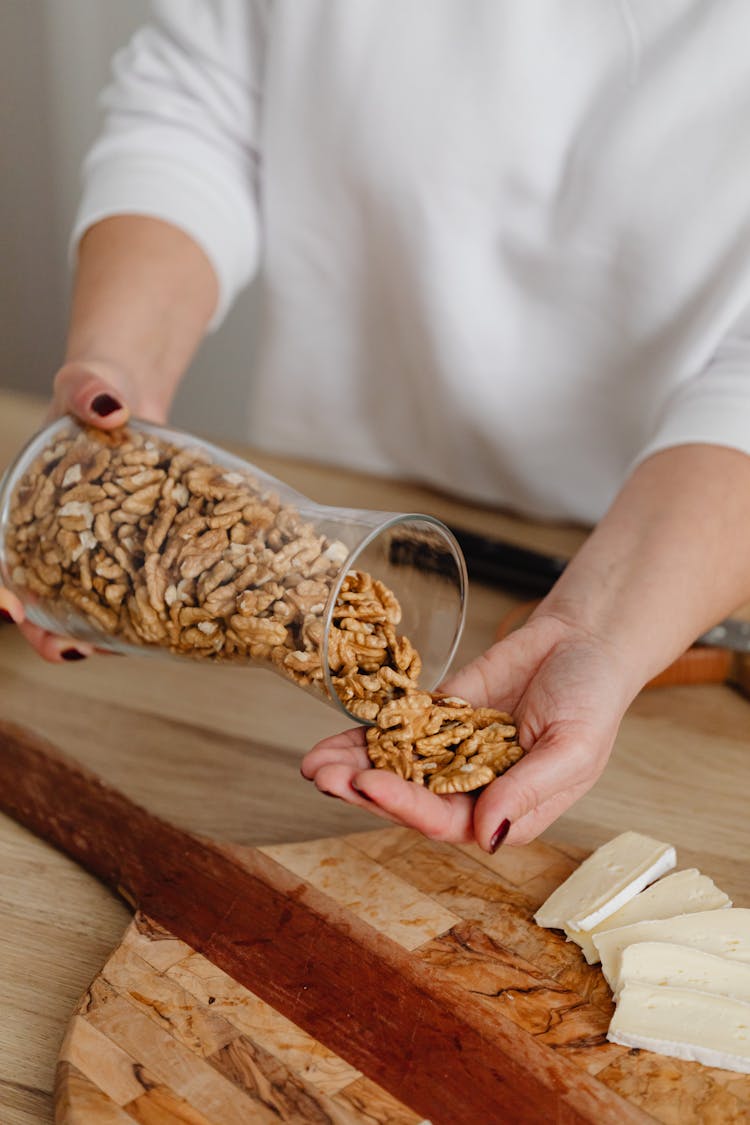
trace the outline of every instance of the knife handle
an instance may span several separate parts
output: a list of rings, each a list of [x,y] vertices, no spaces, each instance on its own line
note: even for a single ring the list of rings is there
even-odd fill
[[[704,683],[724,683],[729,678],[733,663],[733,654],[728,650],[699,645],[694,645],[670,665],[643,686],[647,688],[675,685],[684,685]]]
[[[675,661],[647,683],[644,687],[649,688],[663,686],[705,683],[723,683],[729,678],[733,667],[733,654],[728,650],[706,646],[694,645]],[[539,600],[518,604],[501,620],[496,633],[496,640],[501,640],[524,623],[539,604]]]
[[[503,540],[490,538],[451,524],[451,529],[460,546],[466,562],[469,579],[513,592],[517,592],[521,596],[541,596],[548,593],[562,573],[568,562],[565,557],[550,555]]]

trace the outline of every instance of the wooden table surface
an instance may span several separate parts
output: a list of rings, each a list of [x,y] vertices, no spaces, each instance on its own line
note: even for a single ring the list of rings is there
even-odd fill
[[[297,772],[302,753],[317,739],[342,728],[336,712],[270,673],[147,659],[100,657],[65,666],[48,666],[27,649],[12,627],[0,627],[0,698],[3,718],[31,726],[152,811],[194,831],[240,843],[294,841],[381,826],[371,815],[321,797]],[[750,701],[722,685],[659,689],[639,696],[625,719],[609,767],[594,789],[548,831],[549,838],[590,848],[625,829],[638,829],[676,844],[680,865],[697,864],[741,904],[750,907],[750,828],[746,792],[750,778]],[[72,1007],[121,937],[129,918],[128,909],[75,865],[8,820],[0,816],[0,1119],[4,1125],[35,1125],[52,1120],[51,1090],[56,1056]],[[453,500],[424,489],[252,453],[257,464],[319,501],[350,506],[429,512],[454,523],[562,554],[571,553],[583,536],[577,529],[531,524]],[[477,586],[470,590],[467,625],[458,658],[470,658],[490,643],[497,620],[513,602],[502,593]],[[0,468],[40,422],[44,407],[38,400],[0,391]]]

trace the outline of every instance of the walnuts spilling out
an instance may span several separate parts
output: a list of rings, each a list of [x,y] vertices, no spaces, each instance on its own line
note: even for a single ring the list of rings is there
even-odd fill
[[[44,449],[24,474],[11,500],[5,556],[14,585],[46,605],[62,630],[77,616],[88,622],[96,635],[137,646],[155,646],[193,658],[253,662],[272,666],[294,682],[328,697],[323,665],[326,608],[349,552],[344,543],[328,539],[250,471],[224,469],[199,447],[186,448],[133,427],[110,433],[84,428],[66,434]],[[334,608],[327,641],[327,662],[332,686],[350,714],[374,725],[366,732],[370,761],[440,793],[467,792],[485,785],[522,756],[510,715],[488,709],[475,710],[463,699],[426,693],[418,688],[422,661],[408,638],[397,632],[402,610],[393,592],[369,574],[352,570],[345,575]]]

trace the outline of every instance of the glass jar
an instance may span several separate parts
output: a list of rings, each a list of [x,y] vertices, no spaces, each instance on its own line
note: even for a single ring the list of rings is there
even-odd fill
[[[349,718],[370,723],[386,701],[415,688],[432,691],[446,674],[461,636],[466,608],[466,567],[456,540],[441,522],[427,515],[348,509],[317,504],[251,464],[192,435],[134,420],[123,429],[105,434],[65,416],[33,437],[0,482],[0,575],[3,584],[22,600],[28,619],[46,629],[122,653],[147,652],[268,667],[342,709]]]

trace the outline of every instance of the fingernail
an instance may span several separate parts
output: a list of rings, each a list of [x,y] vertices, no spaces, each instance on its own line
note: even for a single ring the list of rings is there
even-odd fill
[[[4,608],[0,607],[0,619],[9,623],[14,623],[14,619],[8,610]]]
[[[73,648],[64,650],[60,654],[63,660],[71,662],[78,661],[86,659],[86,655],[78,650]]]
[[[323,795],[329,797],[333,797],[337,799],[338,799],[338,795],[328,791],[322,789],[318,791]]]
[[[511,826],[509,819],[505,818],[491,838],[489,850],[491,855],[495,853],[506,837]]]
[[[122,409],[122,404],[111,395],[107,393],[101,393],[94,398],[91,404],[91,408],[95,413],[101,417],[105,417],[118,410]]]

